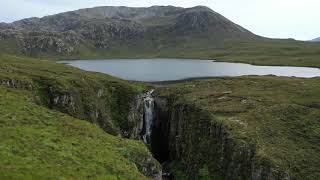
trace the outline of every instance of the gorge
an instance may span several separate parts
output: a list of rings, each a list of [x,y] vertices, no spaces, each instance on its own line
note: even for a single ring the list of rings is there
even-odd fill
[[[39,119],[45,128],[62,129],[58,127],[52,127],[61,116],[68,116],[79,119],[79,123],[87,121],[90,127],[103,130],[106,135],[112,134],[116,140],[106,140],[96,139],[105,135],[86,134],[87,131],[77,133],[81,128],[77,124],[64,128],[62,133],[72,133],[78,141],[66,144],[86,149],[77,152],[88,152],[92,158],[85,164],[96,163],[99,168],[100,161],[94,148],[89,148],[82,143],[83,139],[92,140],[92,147],[96,147],[107,156],[111,152],[104,152],[106,147],[113,148],[121,154],[104,161],[112,170],[102,168],[100,173],[119,174],[124,166],[119,162],[127,162],[132,165],[132,170],[124,172],[136,172],[136,179],[143,177],[155,178],[169,172],[178,179],[191,179],[203,177],[230,179],[238,178],[245,179],[302,179],[315,179],[319,176],[318,136],[317,131],[320,95],[319,78],[301,78],[266,76],[223,77],[167,83],[149,84],[125,81],[102,73],[88,72],[69,66],[52,62],[8,56],[0,56],[0,82],[4,87],[11,88],[0,94],[0,99],[7,95],[14,96],[20,92],[29,96],[8,101],[1,101],[0,107],[11,107],[5,104],[23,101],[22,106],[12,105],[14,110],[7,112],[8,108],[0,108],[1,123],[30,128],[25,122]],[[43,152],[51,152],[46,157],[65,160],[65,156],[73,158],[73,154],[57,155],[57,151],[45,142],[40,142],[44,145]],[[144,139],[154,155],[154,159],[140,142],[131,139]],[[28,161],[32,172],[38,172],[38,161]],[[14,157],[20,157],[9,147],[16,147],[8,141],[5,145]],[[118,163],[122,167],[114,170],[113,158],[123,157]],[[16,137],[25,138],[32,137],[32,142],[38,140],[38,136],[20,134]],[[48,110],[52,116],[38,119],[38,113],[48,114]],[[39,108],[33,111],[24,109],[29,107],[26,103]],[[81,171],[89,175],[96,176],[95,171]],[[56,134],[46,130],[43,137]],[[71,168],[69,178],[77,176]],[[17,161],[7,160],[15,168]],[[55,167],[55,160],[49,160],[43,164],[51,163]],[[61,145],[60,141],[53,139],[54,144]],[[122,177],[130,177],[131,174],[122,173]],[[71,167],[76,165],[71,158]],[[163,172],[159,162],[164,165]],[[42,151],[42,148],[33,150]],[[23,158],[20,162],[26,162]],[[50,123],[45,121],[51,119]],[[100,145],[95,144],[96,140]]]
[[[198,108],[191,104],[181,104],[176,102],[172,97],[156,97],[150,102],[150,97],[144,100],[145,104],[144,121],[145,127],[149,127],[151,131],[146,131],[143,136],[144,141],[149,147],[155,158],[162,164],[164,169],[162,170],[163,178],[167,178],[184,179],[172,171],[172,164],[179,162],[178,167],[187,174],[189,179],[196,179],[200,177],[199,172],[202,170],[207,171],[211,178],[216,179],[283,179],[291,179],[289,172],[281,170],[277,167],[271,164],[267,159],[264,160],[256,154],[257,150],[254,144],[247,144],[243,142],[238,142],[230,137],[227,126],[220,122],[215,120],[209,113]],[[155,110],[150,110],[151,106]]]
[[[314,180],[320,177],[320,78],[319,44],[288,39],[270,39],[256,35],[206,7],[200,6],[189,8],[166,6],[154,6],[146,8],[114,7],[107,6],[77,10],[39,18],[29,18],[10,23],[0,23],[0,179],[117,179],[158,180],[172,178],[179,180],[207,179],[222,180],[301,180]]]
[[[274,165],[267,159],[261,159],[254,144],[249,143],[236,140],[232,138],[227,126],[218,120],[207,111],[200,108],[194,104],[184,103],[179,103],[174,95],[166,96],[162,96],[156,90],[155,95],[151,96],[154,90],[151,90],[144,99],[144,126],[146,129],[142,136],[144,141],[148,146],[156,159],[162,164],[162,175],[164,179],[185,179],[183,178],[197,179],[201,177],[200,171],[204,171],[209,173],[205,176],[215,179],[284,179],[288,180],[292,178],[288,171]],[[177,171],[185,172],[185,175],[180,175]]]

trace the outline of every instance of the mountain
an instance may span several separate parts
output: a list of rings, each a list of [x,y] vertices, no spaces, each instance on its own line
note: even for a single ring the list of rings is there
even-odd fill
[[[316,42],[320,42],[320,37],[318,38],[316,38],[310,41]]]
[[[263,65],[283,65],[320,67],[320,62],[318,57],[320,46],[316,43],[307,42],[290,39],[272,39],[258,36],[229,20],[221,15],[206,7],[202,6],[187,8],[168,6],[154,6],[145,8],[117,7],[110,7],[106,6],[84,9],[62,13],[41,18],[29,18],[10,23],[0,23],[0,53],[52,59],[84,59],[107,58],[181,58],[212,59],[233,62],[240,62]]]
[[[160,52],[167,52],[173,47],[182,49],[188,46],[197,46],[211,42],[215,44],[223,43],[227,39],[242,39],[255,38],[254,34],[234,23],[217,13],[206,7],[200,6],[189,8],[184,8],[169,6],[152,6],[154,7],[142,8],[118,7],[100,7],[78,10],[40,18],[31,18],[25,19],[8,24],[4,23],[0,24],[0,39],[6,43],[15,46],[24,54],[32,56],[70,56],[103,55],[117,53],[120,48],[122,54],[156,54]]]

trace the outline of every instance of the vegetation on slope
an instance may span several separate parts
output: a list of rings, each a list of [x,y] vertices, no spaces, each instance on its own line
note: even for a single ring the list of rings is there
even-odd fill
[[[65,65],[43,60],[35,60],[31,59],[5,55],[0,55],[0,84],[15,88],[22,88],[32,91],[37,98],[39,103],[53,109],[55,109],[77,118],[86,120],[99,125],[106,131],[115,135],[122,134],[130,130],[133,126],[132,122],[128,122],[128,114],[130,109],[130,105],[137,93],[143,89],[143,85],[135,83],[131,83],[106,75],[99,73],[93,73],[87,72]]]
[[[51,178],[56,177],[69,178],[138,179],[145,179],[145,176],[151,177],[158,173],[161,168],[159,164],[152,156],[144,144],[140,141],[128,140],[107,134],[126,135],[136,125],[133,118],[130,123],[128,117],[131,103],[135,95],[144,88],[141,84],[127,82],[104,74],[87,72],[65,65],[49,61],[32,59],[6,55],[0,55],[0,110],[1,144],[0,154],[2,160],[0,177],[18,179],[23,177],[30,178]]]
[[[141,173],[145,167],[152,166],[156,169],[161,167],[152,157],[148,150],[141,141],[130,140],[124,139],[110,135],[104,132],[97,126],[82,120],[75,119],[65,114],[37,105],[33,102],[33,96],[30,92],[5,88],[0,85],[0,135],[1,139],[0,152],[0,178],[3,179],[53,179],[57,178],[68,179],[86,179],[90,178],[99,179],[148,179]]]
[[[272,76],[260,77],[254,77],[224,78],[218,78],[194,81],[175,84],[165,87],[160,88],[155,92],[160,96],[167,97],[171,97],[175,99],[175,106],[179,107],[185,104],[201,110],[202,114],[197,117],[196,112],[188,114],[193,114],[199,119],[187,119],[188,125],[180,127],[181,129],[185,128],[190,134],[186,135],[187,140],[179,140],[183,143],[180,147],[184,147],[183,152],[190,152],[179,159],[187,169],[195,165],[185,163],[190,162],[194,162],[199,169],[203,167],[208,167],[211,175],[221,174],[224,170],[218,168],[222,165],[218,163],[221,157],[215,157],[216,155],[209,153],[216,148],[220,146],[216,143],[213,147],[211,143],[214,139],[209,135],[212,130],[211,126],[215,127],[219,124],[225,125],[229,138],[238,145],[236,154],[242,154],[241,159],[234,159],[235,163],[245,163],[247,159],[244,158],[246,153],[250,152],[250,147],[254,147],[254,161],[262,161],[267,162],[270,166],[287,173],[294,179],[317,179],[320,175],[320,141],[320,123],[319,119],[320,115],[320,78],[309,79],[276,77]],[[190,108],[184,108],[184,112],[190,110]],[[188,145],[188,141],[194,143]],[[243,148],[246,149],[241,153]],[[243,173],[248,170],[249,166]]]
[[[269,65],[292,66],[319,67],[320,67],[320,61],[319,56],[320,48],[320,44],[307,42],[297,41],[291,40],[269,39],[261,39],[254,41],[245,41],[238,43],[228,43],[220,48],[214,48],[208,53],[212,59],[216,59],[222,61],[247,63],[259,65]]]

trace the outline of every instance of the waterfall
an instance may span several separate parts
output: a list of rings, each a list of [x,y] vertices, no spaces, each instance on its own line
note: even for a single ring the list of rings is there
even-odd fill
[[[151,144],[151,138],[153,125],[154,119],[154,100],[152,96],[152,94],[154,90],[150,90],[152,91],[147,92],[144,97],[144,125],[145,129],[144,133],[142,137],[144,142],[147,144]]]

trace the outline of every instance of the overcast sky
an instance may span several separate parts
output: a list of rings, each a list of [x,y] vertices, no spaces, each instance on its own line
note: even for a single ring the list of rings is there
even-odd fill
[[[234,22],[259,35],[275,38],[293,38],[301,40],[308,40],[316,37],[320,37],[320,23],[316,23],[320,20],[320,0],[2,0],[0,8],[0,22],[10,22],[24,18],[31,17],[39,17],[77,9],[99,6],[129,6],[142,7],[156,5],[171,5],[185,7],[190,7],[198,5],[202,5],[207,6],[226,17]]]

